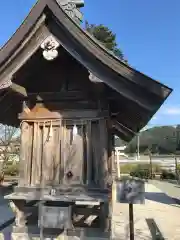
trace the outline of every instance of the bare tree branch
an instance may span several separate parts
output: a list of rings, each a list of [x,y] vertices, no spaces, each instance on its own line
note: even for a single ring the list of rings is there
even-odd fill
[[[14,127],[1,124],[0,125],[0,174],[3,174],[5,168],[8,161],[13,161],[13,158],[17,157],[19,155],[19,151],[20,141],[19,142],[20,131],[19,129]]]

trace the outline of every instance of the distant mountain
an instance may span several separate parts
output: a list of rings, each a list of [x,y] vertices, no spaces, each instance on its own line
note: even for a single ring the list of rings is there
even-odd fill
[[[154,127],[146,130],[140,133],[139,141],[139,145],[140,153],[144,153],[150,149],[152,153],[166,154],[170,154],[175,152],[175,151],[180,149],[180,126],[179,124],[176,128],[172,126],[168,126]],[[128,144],[128,146],[126,150],[127,153],[133,153],[137,152],[137,137],[134,137],[132,141]]]

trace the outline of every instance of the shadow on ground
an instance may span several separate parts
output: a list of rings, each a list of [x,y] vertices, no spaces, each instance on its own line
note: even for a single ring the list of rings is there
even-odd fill
[[[5,195],[12,193],[13,189],[16,184],[17,183],[6,186],[0,186],[0,234],[4,236],[5,237],[1,239],[8,240],[10,240],[11,239],[12,225],[14,223],[15,219],[14,214],[11,209],[9,205],[9,200],[5,199],[4,198]]]
[[[150,219],[146,219],[146,222],[150,231],[152,238],[152,240],[165,240],[165,237],[164,239],[163,235],[157,225],[154,219],[148,218]]]
[[[3,235],[3,238],[1,239],[7,240],[11,240],[12,238],[11,239],[12,230],[12,226],[9,226],[9,227],[2,231],[0,231],[1,235]]]
[[[159,192],[146,192],[145,195],[145,199],[153,201],[164,204],[171,205],[177,204],[176,200],[168,196],[167,194]],[[180,207],[180,206],[174,206],[176,207]]]

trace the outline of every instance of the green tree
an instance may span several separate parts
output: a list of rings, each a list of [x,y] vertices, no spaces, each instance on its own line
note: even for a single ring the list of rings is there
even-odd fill
[[[154,127],[141,132],[140,135],[140,153],[146,153],[146,149],[148,149],[151,145],[151,151],[154,155],[155,153],[164,154],[173,154],[177,151],[180,151],[180,126],[179,124],[176,128],[172,126],[166,126]],[[129,144],[127,148],[126,149],[126,153],[136,152],[135,151],[135,150],[137,146],[137,141],[135,137]]]
[[[127,62],[124,57],[123,52],[118,47],[118,45],[116,41],[116,34],[115,34],[107,27],[101,24],[99,25],[93,24],[89,24],[86,20],[85,25],[85,30],[89,32],[92,35],[100,42],[109,50],[113,52],[117,57],[127,63]]]
[[[20,141],[19,136],[20,132],[17,128],[1,124],[0,123],[0,183],[2,179],[1,178],[4,174],[4,171],[9,161],[11,160],[12,162],[16,160],[19,155]]]

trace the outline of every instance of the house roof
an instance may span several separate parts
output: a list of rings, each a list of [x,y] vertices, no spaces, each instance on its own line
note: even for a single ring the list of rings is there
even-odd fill
[[[27,61],[35,52],[39,47],[42,41],[47,37],[49,33],[53,34],[60,42],[64,49],[92,73],[98,78],[102,80],[105,84],[118,93],[119,99],[111,102],[112,108],[116,106],[115,110],[117,113],[113,120],[114,132],[119,135],[125,140],[129,140],[142,128],[143,128],[164,102],[172,91],[172,89],[134,69],[120,60],[107,50],[94,38],[80,27],[61,7],[56,0],[39,0],[32,9],[28,16],[10,39],[0,50],[0,85],[13,78],[16,73]],[[2,90],[0,101],[0,110],[5,109],[7,96],[5,90]],[[12,100],[13,97],[8,96]]]

